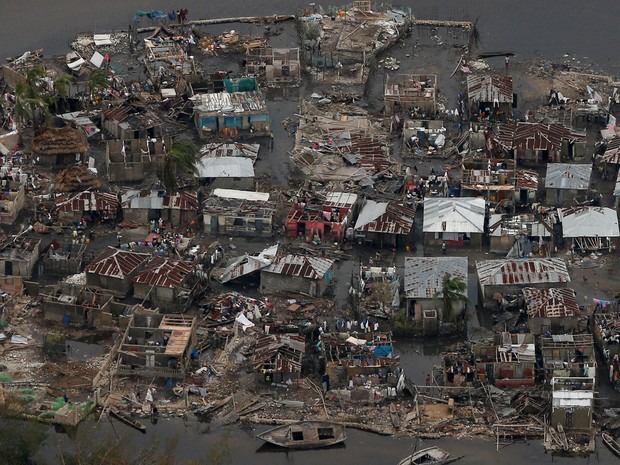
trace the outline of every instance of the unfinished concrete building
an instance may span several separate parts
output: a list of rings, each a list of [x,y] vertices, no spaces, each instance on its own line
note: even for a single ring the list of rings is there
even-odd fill
[[[35,265],[39,257],[41,240],[30,238],[6,236],[0,243],[0,275],[9,276],[18,276],[24,278],[28,278],[32,277]]]
[[[13,224],[24,205],[25,201],[25,179],[23,180],[19,177],[12,176],[13,179],[9,179],[5,178],[0,181],[2,185],[2,192],[0,192],[0,224]]]
[[[276,206],[275,202],[269,200],[270,193],[244,191],[229,189],[215,189],[212,194],[205,202],[203,208],[203,216],[204,232],[214,234],[223,234],[235,236],[252,236],[271,237],[273,233],[273,222]]]
[[[471,158],[463,160],[463,165],[461,187],[461,195],[465,197],[470,197],[483,196],[490,202],[498,203],[505,200],[510,201],[514,200],[516,177],[515,161],[508,159],[503,159],[499,160],[488,158]]]
[[[152,111],[141,105],[125,103],[121,105],[102,110],[102,126],[114,139],[123,140],[157,138],[161,140],[164,134],[163,124],[160,118]]]
[[[401,114],[409,114],[411,110],[416,110],[421,116],[425,114],[430,118],[434,116],[436,109],[436,96],[437,76],[434,74],[400,74],[394,75],[386,74],[385,78],[384,93],[384,97],[385,111],[386,115]]]
[[[80,273],[84,264],[84,256],[86,248],[86,244],[81,242],[77,243],[68,242],[62,243],[54,239],[42,252],[42,257],[43,269],[46,274],[73,274]]]
[[[98,289],[87,288],[75,289],[65,286],[55,286],[52,291],[42,296],[43,302],[42,306],[45,320],[61,323],[68,325],[80,327],[96,327],[102,312],[110,312],[109,308],[113,300],[113,296]]]
[[[545,336],[541,337],[541,349],[545,380],[549,383],[553,377],[588,377],[595,378],[597,363],[593,336],[590,334],[558,334],[550,336]]]
[[[163,141],[159,140],[154,141],[146,139],[116,140],[107,141],[106,152],[106,163],[108,174],[108,179],[112,182],[126,182],[143,181],[146,176],[154,171],[157,160],[162,157],[165,151]]]
[[[300,53],[299,48],[275,48],[269,46],[258,48],[248,48],[246,52],[246,73],[257,76],[259,80],[269,87],[288,86],[296,86],[300,84],[301,80],[301,76]]]
[[[191,358],[191,351],[195,344],[196,334],[196,318],[183,315],[164,315],[156,313],[142,312],[135,312],[132,317],[125,331],[118,355],[116,366],[116,374],[120,376],[141,376],[151,378],[183,379]]]

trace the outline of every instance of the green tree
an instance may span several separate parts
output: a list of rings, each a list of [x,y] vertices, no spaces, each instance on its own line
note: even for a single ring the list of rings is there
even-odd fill
[[[93,99],[95,94],[102,89],[108,86],[107,72],[103,70],[94,70],[89,74],[88,81],[89,100]]]
[[[65,108],[67,99],[69,94],[69,88],[71,84],[74,80],[74,77],[67,74],[58,74],[54,81],[54,95],[53,102],[55,107],[56,113],[60,113],[59,106],[59,102],[62,102],[62,108]]]
[[[45,69],[38,67],[33,67],[26,71],[25,79],[21,80],[16,84],[15,93],[16,102],[15,105],[15,112],[17,120],[25,125],[31,119],[35,128],[40,126],[42,121],[49,115],[49,109],[44,99],[42,90],[44,83],[43,79],[46,75]]]
[[[178,189],[178,176],[194,174],[198,171],[196,155],[197,150],[192,142],[183,138],[173,143],[166,154],[160,170],[159,177],[163,187],[167,190],[172,191]]]
[[[26,465],[32,463],[31,459],[36,453],[42,444],[46,437],[47,426],[38,423],[28,422],[20,420],[0,419],[0,465]]]
[[[441,291],[436,292],[434,298],[442,301],[442,318],[444,322],[458,322],[453,310],[458,307],[460,303],[467,305],[469,301],[466,295],[466,284],[462,277],[458,276],[453,276],[449,273],[446,273],[443,278]]]

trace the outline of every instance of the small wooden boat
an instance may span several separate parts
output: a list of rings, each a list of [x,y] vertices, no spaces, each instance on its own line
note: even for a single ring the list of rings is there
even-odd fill
[[[275,445],[291,449],[312,449],[331,446],[342,442],[346,440],[346,433],[344,425],[337,423],[326,421],[304,421],[288,425],[284,425],[273,428],[257,435],[258,438]]]
[[[434,446],[434,447],[425,448],[415,452],[409,456],[400,461],[398,465],[445,465],[459,460],[464,456],[461,456],[450,458],[448,452],[438,447]]]
[[[129,414],[121,411],[115,408],[110,408],[109,411],[110,416],[114,417],[123,423],[136,429],[146,434],[146,428],[143,424],[138,421],[133,419]]]
[[[620,444],[609,434],[605,432],[602,433],[602,438],[603,442],[613,454],[619,457],[620,457]]]
[[[391,421],[393,425],[396,429],[400,428],[401,424],[400,417],[396,408],[395,404],[391,403],[389,405],[389,413]]]

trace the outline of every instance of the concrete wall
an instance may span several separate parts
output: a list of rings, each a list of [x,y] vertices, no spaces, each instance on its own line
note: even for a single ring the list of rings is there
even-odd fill
[[[568,317],[554,318],[547,317],[543,318],[528,318],[528,324],[531,334],[538,335],[544,334],[547,330],[551,330],[553,334],[573,333],[578,327],[578,317]]]
[[[240,190],[253,190],[254,186],[254,178],[236,178],[228,177],[226,178],[212,178],[209,184],[209,188],[212,189],[220,188]]]
[[[592,427],[592,409],[586,408],[574,408],[570,409],[564,408],[555,408],[552,413],[551,418],[551,424],[554,428],[561,424],[565,430],[577,429],[588,430]],[[572,411],[572,414],[568,412]]]
[[[324,279],[316,280],[311,280],[306,278],[276,274],[262,270],[261,273],[260,286],[261,292],[299,292],[313,296],[318,296],[322,295],[327,287],[327,284]]]
[[[441,246],[444,239],[443,239],[441,234],[439,234],[439,238],[435,238],[435,233],[424,232],[424,245],[433,247],[436,246]],[[480,248],[482,247],[482,234],[476,233],[469,235],[470,238],[469,241],[465,241],[464,246]],[[454,247],[461,247],[459,246],[451,246]]]
[[[547,188],[546,191],[546,195],[545,199],[547,204],[551,206],[571,206],[574,199],[581,200],[585,200],[586,196],[586,190],[563,189]]]
[[[35,245],[29,257],[25,259],[11,259],[7,257],[0,257],[0,275],[13,276],[19,276],[25,278],[29,278],[32,276],[34,268],[39,258],[40,250],[40,242]]]

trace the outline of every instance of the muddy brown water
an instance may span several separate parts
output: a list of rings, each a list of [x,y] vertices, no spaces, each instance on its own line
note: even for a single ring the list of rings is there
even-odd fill
[[[410,7],[418,17],[429,18],[479,20],[483,50],[511,50],[516,52],[515,60],[541,58],[556,62],[568,61],[616,75],[620,74],[620,63],[616,58],[616,45],[620,40],[620,30],[616,25],[620,12],[620,2],[564,0],[560,2],[474,0],[410,1],[399,2]],[[120,0],[89,2],[74,0],[57,0],[51,3],[38,0],[5,1],[0,2],[0,58],[19,55],[24,51],[43,48],[47,56],[65,53],[72,38],[79,32],[125,30],[136,10],[188,8],[190,19],[199,18],[294,13],[307,4],[304,0],[294,0],[206,2],[202,0],[186,0],[178,4],[162,0],[135,2]],[[345,448],[314,451],[256,453],[263,444],[253,436],[258,430],[231,429],[227,432],[191,418],[187,420],[161,418],[156,425],[149,425],[148,434],[144,436],[120,424],[86,422],[71,436],[51,429],[38,455],[38,463],[52,464],[61,463],[58,453],[59,443],[69,447],[72,440],[88,437],[128,437],[136,446],[148,446],[150,440],[178,437],[177,455],[179,459],[204,459],[211,448],[227,434],[233,464],[358,464],[362,465],[395,464],[412,450],[413,440],[386,437],[350,430]],[[465,455],[462,465],[503,463],[509,465],[531,462],[568,464],[611,463],[616,459],[603,446],[589,458],[555,458],[545,453],[538,440],[511,445],[496,452],[493,441],[444,439],[426,443],[440,445],[455,455]],[[289,170],[284,155],[292,146],[293,141],[278,122],[297,110],[296,98],[275,96],[268,97],[275,135],[275,151],[264,151],[256,172],[269,174],[276,183],[286,184]],[[441,343],[397,341],[407,374],[420,383],[439,358]],[[291,33],[278,36],[279,46],[293,46],[296,40]],[[77,343],[76,351],[93,349],[86,344]],[[429,65],[411,55],[414,65]],[[397,57],[403,57],[410,51],[398,50]],[[347,277],[350,271],[343,265],[342,274]],[[378,72],[374,79],[381,83],[381,76]],[[259,32],[261,26],[253,26],[253,32]],[[148,25],[148,20],[142,20],[141,25]],[[333,0],[330,4],[345,4]],[[344,293],[336,298],[344,299]]]

